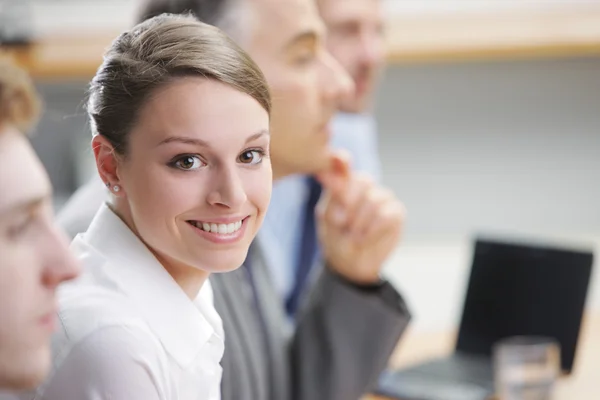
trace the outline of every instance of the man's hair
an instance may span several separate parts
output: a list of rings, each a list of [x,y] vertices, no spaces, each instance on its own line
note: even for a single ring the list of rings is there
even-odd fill
[[[241,39],[236,35],[240,22],[235,11],[241,6],[240,0],[141,0],[137,16],[137,23],[165,13],[174,14],[188,14],[190,13],[202,22],[218,27],[230,36],[237,40]]]
[[[30,77],[25,71],[15,65],[9,60],[4,58],[0,58],[0,127],[7,125],[12,126],[23,132],[29,131],[37,121],[40,108],[40,101]]]

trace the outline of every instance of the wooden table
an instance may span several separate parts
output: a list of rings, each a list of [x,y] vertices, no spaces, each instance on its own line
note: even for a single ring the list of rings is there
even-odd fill
[[[555,400],[596,400],[600,398],[600,313],[588,314],[583,323],[573,375],[560,379],[556,387]],[[391,361],[391,367],[405,367],[431,358],[449,354],[453,349],[456,332],[443,332],[421,333],[409,330],[393,355]],[[376,396],[367,396],[362,400],[390,400],[385,398]]]

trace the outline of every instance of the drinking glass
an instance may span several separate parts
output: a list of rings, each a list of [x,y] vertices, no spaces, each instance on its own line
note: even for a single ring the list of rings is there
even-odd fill
[[[526,336],[506,338],[498,342],[493,348],[495,382],[496,392],[499,400],[551,400],[554,386],[560,370],[560,348],[558,343],[550,338]]]

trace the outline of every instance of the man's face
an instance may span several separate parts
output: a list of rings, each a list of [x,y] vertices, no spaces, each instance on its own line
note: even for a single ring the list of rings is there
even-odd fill
[[[0,126],[0,387],[12,389],[30,388],[40,383],[50,366],[50,337],[54,329],[56,308],[55,290],[60,282],[74,277],[78,272],[77,264],[68,251],[66,238],[54,226],[50,197],[50,183],[42,166],[25,137],[13,128]]]
[[[369,107],[377,79],[384,62],[385,54],[383,31],[383,17],[381,0],[318,0],[319,11],[327,27],[328,32],[327,41],[327,48],[336,59],[350,74],[354,81],[356,89],[353,95],[347,97],[341,104],[341,110],[352,113],[363,112]]]
[[[271,120],[271,156],[275,178],[295,173],[312,174],[327,168],[329,160],[330,120],[340,105],[340,100],[352,91],[352,84],[347,74],[328,52],[324,45],[325,28],[319,16],[313,0],[249,0],[248,19],[249,38],[244,47],[263,71],[271,89],[273,104]]]

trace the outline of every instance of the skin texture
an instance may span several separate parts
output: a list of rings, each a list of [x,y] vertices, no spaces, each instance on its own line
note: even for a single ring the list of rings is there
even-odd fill
[[[66,238],[54,225],[51,202],[51,187],[46,173],[25,136],[10,126],[0,126],[0,255],[0,346],[0,388],[23,389],[34,387],[43,380],[50,367],[50,338],[55,326],[56,299],[55,292],[59,283],[75,277],[79,271],[79,267],[69,252]]]
[[[327,41],[327,47],[336,60],[340,63],[351,76],[354,82],[356,90],[341,102],[340,109],[345,112],[356,113],[367,111],[371,104],[374,90],[385,60],[385,52],[383,32],[383,13],[381,0],[318,0],[319,11],[328,30]]]
[[[210,273],[231,271],[242,265],[250,245],[263,221],[270,199],[272,183],[272,173],[269,155],[269,116],[259,103],[250,96],[217,81],[196,77],[187,77],[176,79],[155,93],[142,108],[137,122],[130,133],[128,155],[117,156],[107,140],[98,134],[92,143],[101,178],[113,189],[113,209],[150,249],[190,298],[194,298]],[[202,233],[187,221],[196,221],[211,223],[231,223],[242,220],[243,224],[238,234]]]

